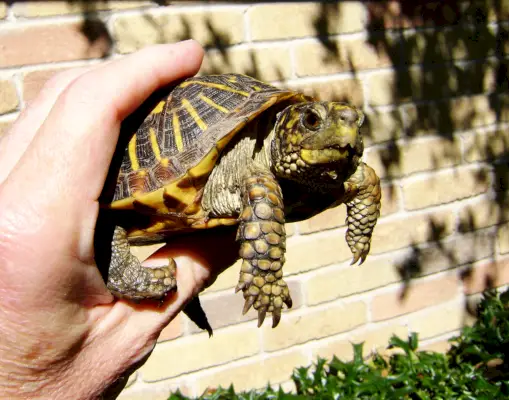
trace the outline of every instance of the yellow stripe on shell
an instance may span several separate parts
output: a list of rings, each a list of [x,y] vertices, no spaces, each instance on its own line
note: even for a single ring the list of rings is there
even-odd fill
[[[178,116],[176,112],[174,112],[172,121],[173,127],[173,132],[175,140],[176,145],[178,152],[182,152],[184,147],[183,146],[183,141],[180,126],[180,122]]]
[[[158,114],[162,112],[166,103],[166,102],[164,99],[162,102],[161,100],[151,112],[150,114]]]
[[[222,84],[202,81],[198,81],[192,80],[191,81],[187,81],[183,82],[180,86],[184,88],[192,84],[196,84],[211,88],[217,89],[234,93],[247,97],[249,97],[249,93],[245,91],[238,90]]]
[[[195,122],[202,131],[204,131],[207,129],[207,125],[201,118],[198,113],[192,105],[187,99],[182,99],[182,104],[186,110],[191,116]]]
[[[229,110],[226,108],[214,102],[213,100],[206,96],[202,94],[200,94],[199,97],[200,99],[212,107],[223,113],[229,113]]]
[[[129,142],[128,147],[128,152],[131,164],[132,170],[136,172],[139,168],[139,162],[136,153],[136,135],[133,135]]]
[[[152,149],[157,161],[161,161],[161,157],[159,145],[157,141],[156,133],[154,128],[150,127],[149,130],[149,136]]]

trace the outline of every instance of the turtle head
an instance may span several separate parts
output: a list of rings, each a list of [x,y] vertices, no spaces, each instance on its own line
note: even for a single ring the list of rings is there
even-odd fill
[[[280,114],[276,122],[274,139],[272,143],[271,156],[275,172],[278,176],[315,185],[332,185],[347,178],[357,167],[363,152],[363,141],[359,130],[364,120],[364,114],[352,106],[343,103],[333,102],[307,102],[288,106]]]

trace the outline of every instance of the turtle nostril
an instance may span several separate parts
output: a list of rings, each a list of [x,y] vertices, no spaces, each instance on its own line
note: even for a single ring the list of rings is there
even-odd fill
[[[339,118],[349,124],[351,124],[356,123],[359,118],[359,115],[356,110],[355,110],[351,108],[345,108],[339,111]]]

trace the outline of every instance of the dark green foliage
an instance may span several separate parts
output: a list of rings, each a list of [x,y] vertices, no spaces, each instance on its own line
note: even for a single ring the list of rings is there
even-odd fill
[[[296,368],[291,376],[296,388],[296,394],[286,393],[282,389],[277,390],[268,385],[264,391],[255,391],[236,393],[233,387],[226,389],[219,388],[213,392],[202,395],[199,399],[216,400],[222,399],[255,400],[341,399],[348,400],[359,399],[460,400],[509,399],[509,362],[507,356],[509,349],[509,289],[501,294],[494,291],[486,291],[478,309],[478,319],[473,326],[463,328],[461,335],[451,339],[452,347],[446,354],[428,351],[418,351],[418,334],[412,333],[406,341],[394,336],[390,339],[389,348],[394,350],[389,357],[375,354],[366,361],[363,357],[363,344],[353,344],[354,356],[352,361],[342,361],[335,357],[330,361],[320,358],[312,366]],[[174,400],[187,399],[180,394],[176,394],[169,398]]]

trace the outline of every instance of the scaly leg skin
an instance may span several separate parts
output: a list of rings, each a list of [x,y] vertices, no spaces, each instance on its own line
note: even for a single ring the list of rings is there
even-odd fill
[[[381,192],[380,181],[374,170],[364,163],[361,163],[354,173],[344,184],[346,193],[347,217],[346,221],[348,226],[346,234],[346,240],[353,255],[353,260],[351,264],[355,264],[360,260],[359,266],[364,262],[369,252],[372,233],[380,214],[381,200]]]
[[[110,291],[118,297],[134,300],[153,299],[161,299],[169,292],[176,289],[176,265],[173,259],[169,259],[169,263],[167,267],[153,268],[147,268],[142,266],[140,262],[135,256],[131,254],[126,232],[122,227],[116,225],[111,246],[112,251],[109,269],[107,286]]]
[[[239,282],[235,291],[243,290],[245,301],[243,315],[253,306],[258,312],[258,328],[262,325],[267,312],[272,313],[272,327],[276,327],[280,321],[283,304],[291,309],[292,303],[288,286],[282,278],[283,274],[282,267],[284,263],[285,241],[286,237],[284,223],[284,217],[282,195],[280,187],[272,174],[264,169],[260,168],[253,168],[249,175],[244,181],[243,204],[243,210],[239,218],[239,224],[237,239],[240,243],[239,255],[243,260]]]

